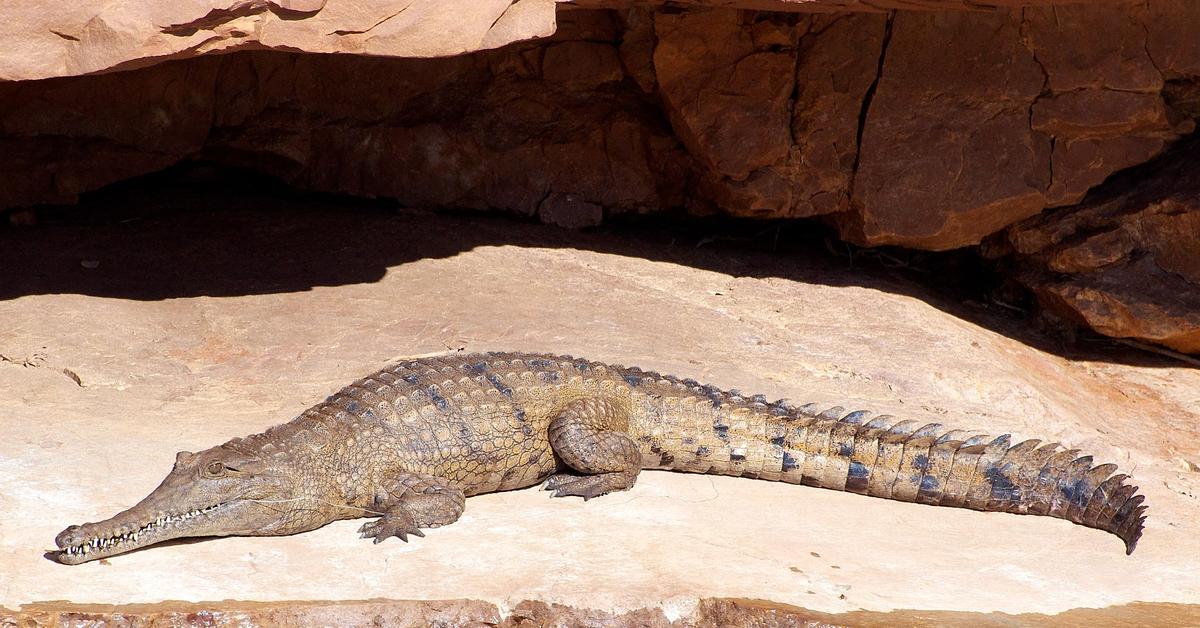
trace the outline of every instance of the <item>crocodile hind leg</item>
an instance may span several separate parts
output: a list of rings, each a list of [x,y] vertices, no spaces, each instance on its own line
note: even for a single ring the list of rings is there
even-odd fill
[[[559,458],[577,474],[561,473],[550,476],[545,485],[546,490],[552,490],[555,497],[580,496],[587,500],[610,492],[629,489],[633,486],[641,469],[641,456],[638,446],[626,433],[629,422],[628,411],[605,399],[591,398],[573,402],[560,412],[548,427],[550,444]]]
[[[465,506],[465,496],[462,490],[443,478],[429,475],[404,473],[376,491],[373,510],[384,513],[379,519],[366,523],[360,527],[361,538],[373,538],[376,545],[393,535],[407,542],[407,535],[424,536],[420,528],[431,528],[447,525],[456,521],[461,515]]]

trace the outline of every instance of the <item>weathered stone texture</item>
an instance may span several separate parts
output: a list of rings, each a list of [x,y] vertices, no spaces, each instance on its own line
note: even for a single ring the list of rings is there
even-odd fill
[[[1196,76],[1192,67],[1172,52],[1194,46],[1173,22],[1194,23],[1197,10],[1177,4],[1157,2],[1139,6],[1065,6],[988,14],[897,14],[877,93],[867,117],[854,196],[856,211],[840,219],[844,235],[865,244],[891,244],[921,248],[951,248],[977,243],[983,235],[1049,207],[1078,202],[1088,190],[1118,170],[1144,162],[1160,152],[1168,142],[1194,129],[1194,121],[1171,110],[1163,99],[1164,77]],[[1161,64],[1151,57],[1151,39],[1165,52]]]
[[[1049,141],[1029,128],[1028,107],[1041,91],[1045,79],[1032,55],[1021,43],[1017,16],[1008,13],[976,14],[936,14],[902,13],[895,17],[876,92],[867,111],[852,200],[856,209],[840,221],[844,235],[865,244],[892,244],[928,249],[952,248],[974,243],[984,233],[992,232],[1018,219],[1034,215],[1044,207],[1042,193],[1049,180]]]
[[[799,191],[791,206],[793,216],[829,214],[846,210],[858,152],[860,118],[864,112],[864,102],[875,81],[888,25],[887,17],[880,15],[851,15],[814,20],[810,31],[801,39],[797,69],[797,88],[792,117],[792,132],[797,154],[794,169],[789,173]]]
[[[1143,162],[1160,152],[1167,142],[1195,128],[1191,120],[1174,120],[1162,96],[1164,72],[1149,53],[1148,39],[1161,30],[1171,30],[1166,23],[1183,18],[1188,11],[1157,2],[1149,9],[1131,7],[1127,10],[1092,11],[1080,6],[1025,10],[1025,33],[1030,47],[1047,71],[1047,92],[1033,104],[1031,127],[1053,138],[1053,180],[1047,192],[1047,205],[1056,206],[1078,202],[1086,192],[1113,172]],[[1063,41],[1089,41],[1089,46],[1063,46]],[[1170,47],[1186,45],[1177,33]]]
[[[0,607],[0,627],[26,627],[95,625],[146,628],[199,628],[286,625],[370,626],[380,628],[428,626],[497,626],[501,628],[539,628],[566,626],[588,626],[608,628],[684,628],[738,626],[779,626],[813,628],[914,628],[932,623],[950,628],[1019,625],[1052,628],[1073,628],[1080,625],[1126,624],[1152,622],[1164,625],[1187,625],[1200,614],[1200,607],[1186,604],[1138,603],[1100,609],[1077,609],[1054,615],[1027,613],[1016,615],[962,611],[913,611],[825,613],[770,601],[728,598],[706,598],[697,601],[694,614],[670,620],[663,608],[651,607],[622,611],[581,608],[532,600],[519,602],[503,615],[497,605],[473,600],[387,600],[328,602],[307,601],[273,602],[164,603],[114,606],[44,603],[12,611]]]
[[[1066,319],[1088,326],[1106,335],[1157,343],[1183,352],[1200,353],[1200,166],[1196,166],[1194,146],[1183,146],[1157,161],[1154,174],[1138,181],[1127,176],[1106,186],[1101,193],[1079,205],[1055,210],[1008,228],[1004,240],[1019,271],[1016,276],[1034,291],[1044,305]]]
[[[209,133],[214,104],[212,97],[220,59],[201,59],[178,65],[162,65],[135,72],[90,77],[85,80],[57,79],[27,83],[0,83],[0,207],[74,202],[78,194],[118,181],[162,169],[179,161],[184,156],[200,151]]]
[[[516,41],[548,36],[554,32],[555,0],[472,0],[468,3],[439,0],[389,0],[371,3],[348,0],[179,0],[171,2],[116,3],[99,0],[64,3],[10,2],[0,4],[0,71],[0,80],[24,80],[87,74],[152,65],[168,59],[188,58],[208,53],[241,49],[267,49],[380,56],[434,57],[462,54],[501,46]]]
[[[1129,0],[668,0],[674,5],[698,8],[729,8],[781,12],[797,12],[840,13],[853,12],[882,13],[893,10],[912,11],[977,11],[993,9],[1019,9],[1023,7],[1055,5],[1088,4],[1093,6],[1118,4]],[[665,5],[667,0],[558,0],[569,2],[573,6],[592,8],[622,8],[631,4],[642,5]]]
[[[7,43],[0,51],[0,81],[73,76],[153,65],[164,60],[188,58],[220,51],[264,49],[397,57],[451,56],[504,46],[509,43],[548,36],[555,32],[555,6],[568,0],[392,0],[365,2],[357,0],[178,0],[171,2],[112,3],[101,0],[80,0],[65,3],[13,2],[0,3],[0,41]],[[695,6],[772,11],[882,11],[890,9],[960,11],[984,8],[1061,4],[1063,0],[748,0],[694,0]],[[569,0],[572,6],[622,9],[632,5],[664,5],[662,0]]]
[[[789,99],[793,86],[794,55],[783,52],[772,52],[756,42],[752,32],[742,21],[747,14],[731,11],[704,11],[696,13],[660,14],[655,22],[658,39],[654,57],[660,92],[676,133],[702,165],[718,174],[741,180],[755,170],[772,164],[786,155],[789,147],[788,130]],[[784,41],[790,43],[788,34],[783,34]]]
[[[197,156],[264,172],[304,188],[397,200],[411,206],[500,210],[567,226],[587,226],[622,213],[671,210],[765,218],[823,217],[846,239],[865,246],[892,245],[941,251],[970,245],[1049,208],[1072,206],[1113,173],[1148,161],[1194,129],[1200,107],[1200,8],[1186,0],[1151,0],[987,11],[781,12],[617,4],[610,10],[558,9],[554,36],[483,52],[435,59],[383,59],[374,54],[417,54],[397,42],[429,33],[399,27],[431,7],[424,2],[371,29],[370,16],[333,3],[282,25],[279,4],[247,5],[244,16],[219,11],[204,20],[185,22],[161,6],[160,24],[191,24],[176,32],[224,32],[201,46],[223,48],[248,38],[255,48],[285,46],[276,34],[319,20],[340,20],[328,48],[360,55],[309,55],[264,51],[180,61],[132,71],[63,79],[0,83],[0,208],[72,201],[80,193]],[[483,39],[458,51],[491,47],[494,32],[536,34],[537,0],[521,0],[491,29],[463,24],[447,31],[457,47],[468,30]],[[169,46],[139,60],[142,65],[178,55]],[[233,36],[230,28],[250,20],[255,35]],[[138,50],[125,38],[115,36],[111,50]],[[108,69],[125,62],[92,60]]]
[[[1114,171],[1149,160],[1179,135],[1194,129],[1191,87],[1200,66],[1188,26],[1200,24],[1197,10],[1181,2],[1150,2],[981,12],[911,12],[822,15],[726,10],[559,11],[559,32],[545,42],[447,59],[414,60],[254,54],[164,65],[134,73],[0,86],[3,137],[15,182],[0,195],[3,206],[68,201],[80,192],[197,155],[264,170],[299,185],[420,205],[493,208],[534,216],[550,194],[571,195],[610,214],[685,206],[696,212],[762,217],[832,216],[844,239],[938,250],[965,246],[1047,207],[1072,204]],[[98,94],[129,94],[133,97],[85,99]]]

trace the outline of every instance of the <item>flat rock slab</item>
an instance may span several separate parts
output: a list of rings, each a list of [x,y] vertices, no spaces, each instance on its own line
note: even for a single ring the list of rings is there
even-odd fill
[[[428,57],[458,55],[552,34],[555,28],[555,0],[391,0],[368,2],[353,0],[183,0],[167,3],[120,3],[86,0],[67,4],[28,2],[11,2],[0,6],[0,37],[9,44],[0,53],[0,81],[71,76],[149,66],[164,61],[238,49],[280,49],[377,56]]]
[[[1200,603],[1200,433],[1200,372],[1130,353],[1071,360],[1031,347],[997,315],[941,301],[912,285],[824,262],[680,246],[497,221],[292,206],[271,212],[262,198],[231,193],[191,212],[95,226],[55,226],[0,233],[0,417],[0,608],[50,601],[102,604],[229,600],[473,599],[508,610],[523,599],[613,611],[658,607],[667,619],[691,616],[700,597],[756,598],[827,612],[908,609],[1052,613],[1136,602]],[[560,352],[669,372],[740,390],[1065,442],[1132,472],[1151,504],[1144,538],[1131,558],[1116,537],[1058,520],[915,505],[764,481],[647,471],[633,490],[584,503],[528,490],[470,498],[463,520],[406,544],[393,540],[377,546],[357,538],[352,520],[293,537],[233,538],[171,544],[72,568],[42,557],[65,525],[108,517],[142,498],[170,469],[176,451],[199,449],[285,421],[350,381],[400,356],[489,348]]]
[[[559,626],[588,626],[652,628],[694,628],[698,626],[797,626],[831,628],[850,625],[856,628],[923,628],[933,625],[943,628],[1009,628],[1031,626],[1046,628],[1075,628],[1079,626],[1193,626],[1200,618],[1200,606],[1164,603],[1138,603],[1100,609],[1077,609],[1053,615],[1029,613],[1017,614],[914,610],[827,613],[757,600],[714,598],[699,600],[692,614],[669,620],[663,609],[656,607],[624,611],[582,609],[536,601],[523,601],[504,612],[494,604],[473,600],[408,600],[253,602],[186,603],[174,602],[114,606],[50,603],[29,605],[14,613],[0,608],[0,625],[29,627],[103,624],[180,627],[313,625],[340,626],[497,626],[504,628]]]

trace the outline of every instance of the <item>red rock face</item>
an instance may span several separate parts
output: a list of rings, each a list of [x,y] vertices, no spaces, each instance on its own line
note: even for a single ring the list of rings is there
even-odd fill
[[[1152,4],[1041,8],[988,12],[911,12],[820,15],[727,10],[562,11],[558,34],[547,42],[446,59],[414,60],[253,53],[162,65],[135,72],[53,81],[0,84],[5,115],[0,130],[16,175],[0,194],[3,207],[67,200],[78,193],[197,154],[270,172],[303,187],[396,199],[413,205],[491,208],[534,216],[543,205],[564,224],[592,224],[606,213],[651,211],[677,206],[754,217],[832,216],[843,237],[863,245],[885,244],[939,250],[965,246],[1048,207],[1072,204],[1111,173],[1151,158],[1195,123],[1163,96],[1200,73],[1188,24],[1200,28],[1197,12],[1178,2]]]
[[[1019,15],[1004,12],[985,14],[898,14],[894,20],[876,92],[866,113],[852,202],[856,210],[840,221],[844,235],[867,245],[890,244],[929,249],[953,248],[978,242],[978,233],[994,231],[1016,220],[1036,214],[1044,205],[1042,193],[1049,181],[1049,140],[1028,127],[1028,107],[1043,88],[1044,76],[1032,54],[1021,44]]]
[[[606,10],[558,9],[558,33],[547,39],[446,58],[406,59],[258,51],[178,61],[123,73],[0,84],[0,208],[70,201],[82,192],[197,156],[272,174],[303,188],[394,199],[411,206],[502,210],[566,226],[592,226],[615,214],[685,208],[692,213],[771,218],[823,217],[854,243],[943,250],[969,246],[1050,208],[1071,206],[1115,172],[1150,160],[1194,128],[1200,109],[1200,11],[1187,0],[1007,8],[995,11],[958,11],[961,2],[925,3],[931,11],[805,13],[798,10],[847,4],[764,2],[783,12],[647,6]],[[268,11],[236,19],[269,20],[260,37],[302,24],[279,25]],[[541,32],[531,24],[513,22],[504,33]],[[337,29],[342,46],[355,28]],[[310,14],[331,21],[328,6]]]
[[[1009,227],[1003,236],[1019,269],[1017,277],[1034,291],[1044,305],[1059,315],[1110,336],[1154,342],[1186,353],[1200,353],[1200,166],[1195,162],[1195,146],[1183,146],[1160,159],[1140,181],[1126,176],[1105,185],[1102,191],[1078,206],[1056,210]]]
[[[201,149],[210,130],[214,103],[211,95],[200,90],[214,88],[221,60],[208,58],[188,62],[185,67],[166,65],[133,72],[76,79],[56,79],[25,83],[0,83],[0,207],[73,202],[78,194],[124,179],[160,170]]]

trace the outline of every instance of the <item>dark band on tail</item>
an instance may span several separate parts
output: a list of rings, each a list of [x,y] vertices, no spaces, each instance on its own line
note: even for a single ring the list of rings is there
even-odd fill
[[[1125,484],[1128,475],[1115,474],[1115,464],[1093,465],[1092,456],[1079,456],[1079,451],[1064,449],[1059,443],[1042,444],[1040,440],[1028,440],[1012,445],[1010,435],[995,437],[945,428],[940,424],[923,425],[882,415],[864,423],[868,413],[862,411],[845,414],[839,406],[819,413],[810,404],[783,418],[783,435],[772,440],[780,459],[788,461],[779,479],[891,499],[980,510],[1051,516],[1112,533],[1124,540],[1127,554],[1132,553],[1142,532],[1146,508],[1136,486]]]

